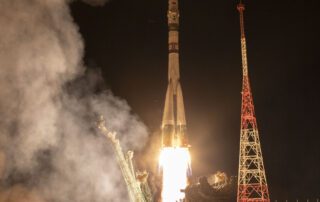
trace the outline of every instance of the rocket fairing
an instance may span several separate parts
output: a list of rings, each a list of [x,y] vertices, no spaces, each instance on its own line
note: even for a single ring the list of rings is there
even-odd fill
[[[168,86],[166,94],[165,104],[162,123],[162,147],[188,147],[188,141],[186,131],[186,123],[185,114],[182,91],[179,79],[180,79],[179,64],[179,19],[178,0],[169,0],[168,19],[169,40],[168,45],[169,51],[168,74]]]

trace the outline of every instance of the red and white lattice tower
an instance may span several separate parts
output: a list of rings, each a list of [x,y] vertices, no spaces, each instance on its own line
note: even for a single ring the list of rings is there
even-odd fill
[[[238,184],[237,202],[268,202],[270,201],[264,166],[259,137],[252,96],[249,82],[247,62],[246,43],[244,28],[243,12],[245,8],[241,1],[237,8],[240,14],[241,40],[242,61],[243,71],[242,101],[241,116],[240,152],[239,159]]]

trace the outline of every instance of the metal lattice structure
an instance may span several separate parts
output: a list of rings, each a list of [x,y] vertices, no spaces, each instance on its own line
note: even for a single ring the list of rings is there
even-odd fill
[[[123,177],[127,186],[128,194],[129,194],[130,202],[153,202],[151,191],[149,188],[147,180],[148,176],[148,172],[138,172],[137,176],[134,169],[132,160],[133,156],[133,152],[129,150],[125,156],[123,152],[119,141],[116,137],[116,132],[110,132],[105,126],[105,121],[102,115],[99,121],[95,122],[96,127],[102,132],[104,136],[108,138],[111,142],[115,153],[118,160],[119,166],[122,172]]]
[[[243,12],[245,8],[241,1],[237,8],[240,14],[241,40],[242,61],[243,71],[242,101],[241,116],[240,152],[239,159],[238,184],[237,202],[268,202],[270,201],[266,177],[260,143],[252,96],[249,82],[247,60],[246,40],[245,38],[244,25]]]

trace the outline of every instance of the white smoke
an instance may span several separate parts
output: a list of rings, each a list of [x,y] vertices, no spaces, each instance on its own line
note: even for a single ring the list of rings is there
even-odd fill
[[[85,202],[92,201],[97,202],[104,201],[117,202],[128,201],[125,185],[110,145],[105,138],[101,136],[94,130],[93,123],[98,114],[104,115],[108,128],[117,131],[125,150],[129,148],[137,150],[143,147],[147,138],[147,131],[145,126],[136,116],[132,115],[128,104],[108,91],[96,93],[95,88],[101,81],[101,77],[96,73],[85,74],[85,68],[82,63],[83,51],[83,41],[75,24],[72,19],[68,5],[69,0],[7,0],[0,2],[0,131],[0,149],[5,154],[2,158],[4,166],[0,191],[0,202],[9,201],[30,201]],[[19,197],[16,186],[21,190],[30,190],[29,197]],[[107,1],[101,0],[82,0],[93,5],[101,5]]]

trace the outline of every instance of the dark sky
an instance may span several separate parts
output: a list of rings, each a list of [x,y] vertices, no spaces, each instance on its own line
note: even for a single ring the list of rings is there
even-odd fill
[[[281,200],[298,198],[303,199],[320,197],[320,140],[319,126],[320,120],[319,71],[320,65],[319,56],[320,16],[318,0],[272,0],[266,1],[246,0],[245,22],[248,51],[249,72],[261,141],[264,160],[271,198]],[[181,82],[183,90],[192,156],[193,176],[207,175],[221,169],[229,175],[237,175],[240,125],[241,87],[242,76],[241,65],[239,19],[235,0],[185,0],[180,0],[181,23],[180,36],[180,52]],[[167,83],[167,39],[167,0],[114,0],[102,7],[94,7],[78,2],[72,3],[72,13],[85,41],[85,62],[88,66],[100,68],[108,86],[117,96],[125,98],[134,111],[147,125],[151,134],[159,131],[160,127]]]

